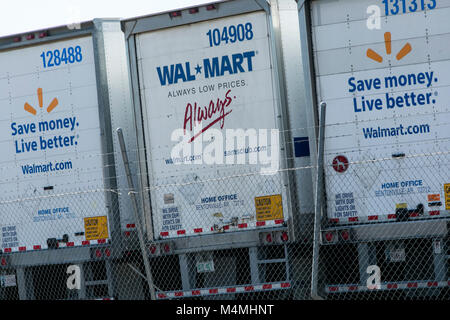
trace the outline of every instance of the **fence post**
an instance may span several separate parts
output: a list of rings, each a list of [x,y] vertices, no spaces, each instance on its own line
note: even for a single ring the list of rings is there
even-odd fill
[[[137,202],[133,183],[127,155],[126,150],[122,129],[118,128],[116,131],[118,136],[120,146],[126,174],[129,188],[129,194],[131,198],[137,229],[140,247],[145,268],[146,278],[151,296],[151,300],[156,300],[155,287],[154,289],[153,279],[150,266],[146,248],[144,241],[143,232],[141,221],[139,215]]]
[[[315,207],[314,223],[313,246],[312,268],[311,283],[311,298],[318,300],[324,299],[318,294],[318,275],[320,231],[320,226],[321,222],[324,197],[324,192],[323,188],[324,186],[323,175],[324,167],[323,163],[324,159],[325,123],[326,103],[321,101],[320,106],[319,135],[318,144],[318,152],[316,178]]]

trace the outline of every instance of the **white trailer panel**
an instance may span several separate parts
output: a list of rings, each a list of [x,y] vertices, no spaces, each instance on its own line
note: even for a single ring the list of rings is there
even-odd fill
[[[263,153],[273,157],[280,155],[280,163],[285,160],[278,138],[271,140],[270,129],[279,129],[279,97],[276,73],[273,68],[273,56],[271,40],[271,24],[265,11],[250,13],[136,34],[136,46],[141,100],[144,120],[146,149],[150,182],[153,227],[155,237],[166,237],[189,236],[220,231],[229,230],[255,229],[257,225],[280,223],[289,220],[285,177],[280,173],[261,175],[260,170],[269,164],[251,164],[246,149],[241,153],[247,156],[244,163],[226,164],[229,158],[242,151],[238,147],[226,148],[225,134],[228,129],[259,130],[269,129],[267,138],[258,140],[256,144],[247,144],[260,159]],[[191,160],[173,155],[172,151],[180,140],[172,139],[172,133],[178,129],[187,137],[197,137],[188,145],[201,146],[193,152]],[[223,134],[223,150],[217,151],[224,164],[216,163],[211,164],[204,161],[206,146],[212,142],[210,132],[217,136]],[[224,104],[224,110],[213,112],[202,120],[203,134],[196,135],[199,131],[194,119],[195,107],[205,108]],[[267,201],[265,209],[259,197]]]
[[[8,50],[0,52],[0,146],[2,153],[0,160],[0,222],[2,230],[1,244],[3,249],[22,247],[29,249],[37,246],[42,248],[47,247],[47,238],[61,239],[65,233],[69,236],[69,241],[92,239],[85,227],[85,218],[105,217],[96,221],[103,224],[105,233],[96,239],[109,239],[107,219],[108,209],[104,192],[80,193],[89,190],[104,189],[103,161],[95,62],[92,36],[81,37]]]
[[[347,222],[349,218],[361,221],[377,221],[394,216],[398,209],[406,208],[412,210],[422,203],[425,216],[433,215],[437,212],[447,213],[450,208],[446,203],[450,197],[450,192],[444,188],[450,181],[448,162],[450,122],[449,87],[450,54],[446,45],[450,37],[450,7],[448,1],[431,0],[417,1],[356,1],[352,0],[322,1],[311,2],[312,40],[318,100],[327,103],[325,143],[326,188],[329,218]],[[372,19],[366,11],[372,5],[377,5],[381,14],[379,28],[369,27]]]

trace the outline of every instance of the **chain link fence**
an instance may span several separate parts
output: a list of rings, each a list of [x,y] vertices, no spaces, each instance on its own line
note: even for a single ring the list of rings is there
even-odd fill
[[[0,206],[2,237],[2,250],[0,268],[0,297],[5,300],[26,299],[49,300],[84,299],[151,299],[153,292],[156,299],[233,300],[264,300],[311,299],[311,291],[324,299],[449,299],[448,230],[450,191],[448,187],[450,158],[448,149],[414,154],[396,154],[386,157],[325,154],[324,170],[325,184],[316,188],[323,197],[322,206],[315,216],[314,205],[317,166],[289,166],[267,176],[238,165],[228,171],[211,170],[207,176],[192,169],[181,178],[166,179],[141,190],[88,188],[59,194],[54,190],[36,191],[20,199],[1,199]],[[119,201],[132,195],[136,197],[140,221],[123,221],[124,213]],[[300,210],[300,193],[307,191],[310,195],[310,211]],[[138,226],[142,226],[143,244],[138,237]],[[307,183],[297,176],[309,176],[314,178]],[[314,231],[315,218],[320,228]]]
[[[336,169],[336,165],[326,166],[327,211],[328,215],[322,219],[322,244],[320,251],[318,276],[322,294],[331,299],[387,299],[391,298],[408,299],[448,299],[449,289],[448,260],[449,256],[448,249],[448,184],[449,154],[448,150],[433,151],[414,154],[394,154],[389,158],[373,158],[347,164],[348,174],[342,174]],[[352,190],[344,194],[342,190]],[[432,145],[426,149],[435,149]],[[416,149],[422,148],[417,144]]]

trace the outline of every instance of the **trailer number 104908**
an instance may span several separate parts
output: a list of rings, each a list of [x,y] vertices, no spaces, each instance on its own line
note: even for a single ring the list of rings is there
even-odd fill
[[[208,36],[210,47],[217,46],[223,43],[227,44],[230,43],[240,42],[253,39],[254,33],[253,35],[252,24],[248,22],[244,24],[225,26],[221,31],[219,28],[211,29],[205,34]]]

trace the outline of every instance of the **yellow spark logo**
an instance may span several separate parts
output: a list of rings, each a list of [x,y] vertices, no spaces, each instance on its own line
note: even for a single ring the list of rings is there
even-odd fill
[[[56,98],[54,98],[48,106],[46,110],[49,114],[53,109],[55,109],[58,104],[58,99]],[[37,93],[39,105],[40,108],[43,108],[43,93],[42,88],[38,88],[37,91]],[[37,113],[36,109],[32,107],[29,103],[26,102],[24,106],[24,110],[34,115],[38,114]]]
[[[410,43],[406,43],[401,50],[397,53],[396,58],[398,60],[400,60],[410,53],[412,49]],[[383,58],[377,53],[371,49],[367,49],[367,57],[379,63],[383,62]],[[391,53],[391,33],[387,31],[384,35],[386,52],[389,56]]]

